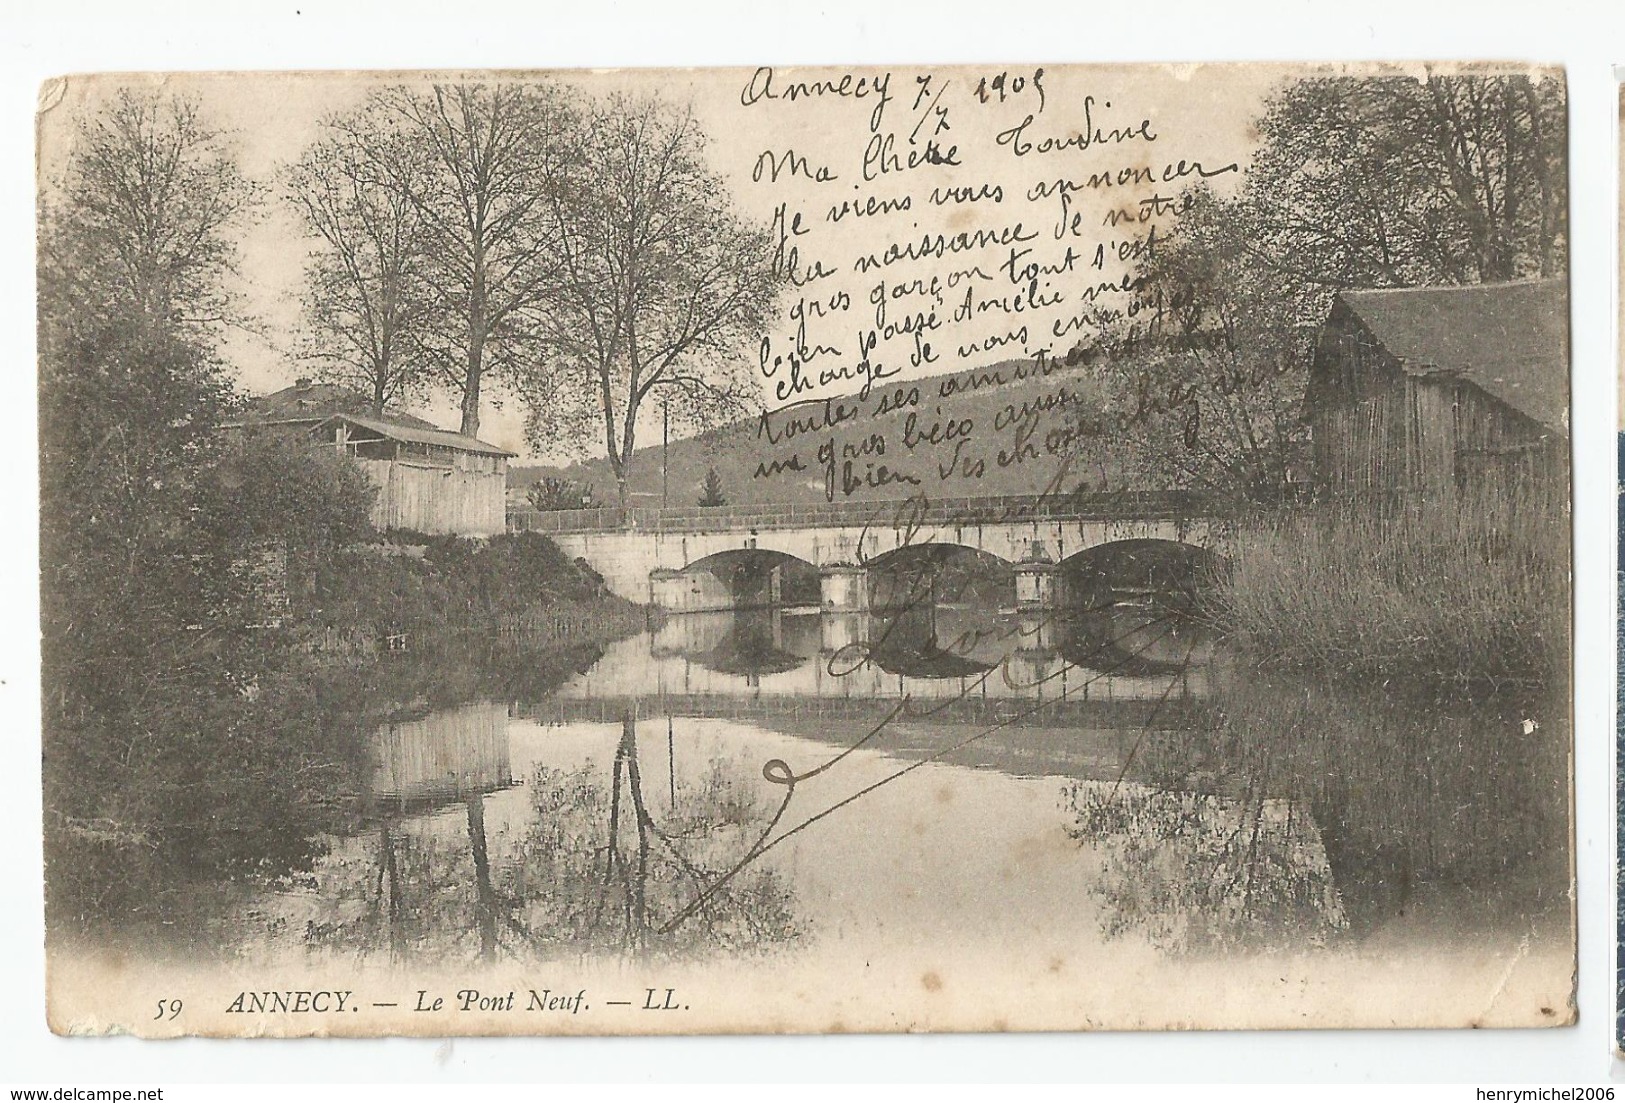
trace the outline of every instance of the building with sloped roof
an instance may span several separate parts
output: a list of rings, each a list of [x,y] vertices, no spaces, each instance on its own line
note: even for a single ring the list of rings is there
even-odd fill
[[[363,393],[341,385],[315,382],[302,378],[293,385],[269,394],[248,399],[241,417],[227,424],[238,426],[247,424],[313,427],[334,414],[342,413],[378,416],[400,425],[426,429],[435,429],[432,423],[390,405],[381,408]]]
[[[1569,343],[1567,285],[1562,280],[1529,280],[1497,284],[1340,292],[1320,333],[1306,394],[1306,416],[1312,428],[1315,482],[1322,488],[1337,492],[1462,489],[1542,476],[1568,476]]]
[[[387,407],[380,414],[363,394],[341,387],[304,382],[249,401],[242,415],[227,426],[238,430],[300,434],[354,459],[379,492],[372,513],[373,524],[380,529],[404,529],[432,535],[489,536],[505,531],[507,462],[514,454],[478,438],[436,428],[432,423]]]

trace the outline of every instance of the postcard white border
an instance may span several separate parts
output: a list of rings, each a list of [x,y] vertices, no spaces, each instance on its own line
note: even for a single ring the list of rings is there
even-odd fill
[[[1614,470],[1617,99],[1612,65],[1625,55],[1625,7],[1609,3],[1484,1],[1435,7],[1404,0],[1317,6],[1303,26],[1281,22],[1279,0],[1187,0],[1121,5],[1042,0],[987,5],[826,0],[792,5],[597,1],[560,10],[532,1],[505,3],[335,4],[314,0],[249,5],[228,21],[203,4],[33,1],[1,37],[0,255],[5,366],[0,377],[0,615],[0,758],[12,801],[0,808],[1,1077],[11,1084],[271,1081],[704,1079],[1191,1080],[1594,1082],[1610,1076],[1613,1020]],[[1537,1031],[710,1039],[155,1042],[58,1039],[45,1030],[39,856],[37,509],[33,372],[33,102],[40,80],[55,73],[120,69],[520,67],[934,61],[1389,60],[1402,58],[1513,59],[1566,64],[1570,94],[1576,576],[1576,789],[1581,971],[1577,1028]]]

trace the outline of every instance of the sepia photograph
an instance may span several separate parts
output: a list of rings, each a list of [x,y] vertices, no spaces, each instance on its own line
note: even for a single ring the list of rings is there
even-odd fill
[[[47,1020],[55,1033],[251,1037],[1553,1027],[1575,1022],[1568,105],[1564,70],[1523,64],[1005,65],[71,75],[40,88],[37,121],[39,500]]]

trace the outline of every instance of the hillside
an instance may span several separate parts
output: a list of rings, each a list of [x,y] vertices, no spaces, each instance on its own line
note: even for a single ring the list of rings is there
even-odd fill
[[[928,498],[1039,493],[1055,483],[1063,457],[1075,450],[1069,427],[1078,404],[1093,402],[1094,387],[1079,370],[1028,360],[1009,360],[994,365],[876,388],[864,399],[855,395],[807,403],[670,443],[667,459],[668,505],[676,507],[697,505],[707,469],[715,468],[729,504],[895,501],[923,492]],[[591,488],[595,504],[616,504],[616,487],[606,459],[568,465],[511,467],[509,497],[520,502],[530,485],[546,476],[565,476]],[[659,506],[662,498],[662,452],[657,433],[654,445],[637,449],[631,469],[629,505]],[[1117,485],[1120,473],[1099,446],[1085,449],[1061,480],[1069,491],[1081,483],[1099,489]]]

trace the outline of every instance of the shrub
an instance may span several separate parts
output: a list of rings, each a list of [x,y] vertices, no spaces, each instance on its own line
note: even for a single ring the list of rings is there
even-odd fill
[[[532,509],[542,512],[592,508],[592,491],[575,480],[563,477],[546,476],[532,485],[526,493],[527,501]]]
[[[367,538],[371,532],[369,517],[377,492],[358,466],[328,448],[316,447],[302,437],[265,433],[248,433],[231,440],[216,469],[216,493],[210,506],[209,531],[229,540],[283,539],[298,547],[329,546]]]

